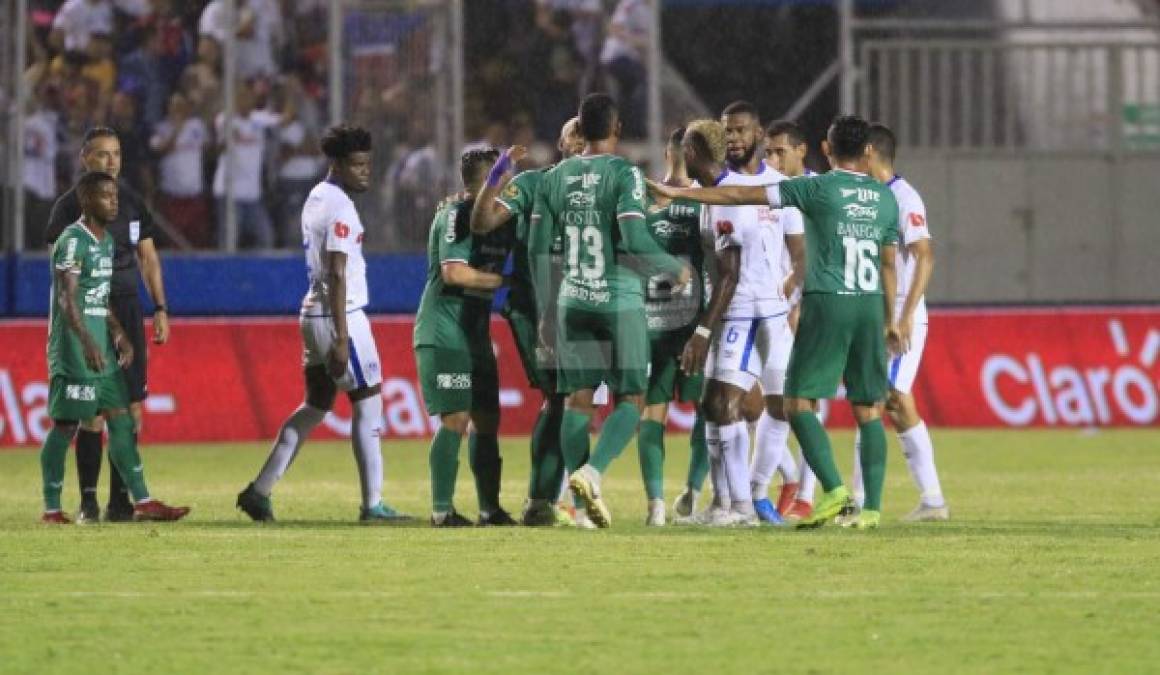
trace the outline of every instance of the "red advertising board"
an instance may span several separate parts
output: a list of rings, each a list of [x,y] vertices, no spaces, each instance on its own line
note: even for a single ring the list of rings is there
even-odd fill
[[[1155,426],[1160,422],[1158,385],[1160,346],[1160,308],[1116,308],[1053,310],[952,310],[932,312],[926,351],[915,389],[920,410],[931,426],[950,427]],[[258,440],[272,438],[285,415],[302,401],[301,344],[295,319],[175,320],[170,344],[150,349],[150,398],[146,404],[145,443]],[[44,358],[46,326],[43,321],[0,322],[0,446],[39,444],[47,430],[47,379]],[[387,438],[427,437],[434,425],[423,408],[411,344],[412,317],[382,317],[373,321],[384,373],[383,393]],[[540,402],[538,393],[528,389],[507,326],[496,318],[492,333],[500,365],[503,434],[528,435]],[[342,398],[317,434],[335,439],[349,434],[350,408]],[[847,426],[850,422],[847,406],[839,402],[833,405],[828,425]],[[688,407],[676,409],[669,423],[673,429],[687,429],[692,421]]]

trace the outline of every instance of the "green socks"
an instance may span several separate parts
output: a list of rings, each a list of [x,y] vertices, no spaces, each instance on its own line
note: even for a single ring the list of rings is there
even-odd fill
[[[664,425],[651,419],[640,422],[637,440],[640,468],[647,498],[650,500],[663,498],[663,465],[665,452],[664,445]]]
[[[445,513],[451,511],[459,462],[459,451],[461,435],[441,426],[436,433],[432,441],[429,458],[432,492],[432,508],[434,512]]]
[[[881,419],[876,419],[867,423],[858,425],[861,437],[860,456],[860,463],[862,471],[865,494],[864,509],[871,511],[880,511],[884,483],[886,464],[886,438],[884,428]]]
[[[568,409],[564,411],[561,425],[560,438],[561,448],[566,471],[570,475],[587,461],[589,453],[589,426],[590,420],[589,416],[572,409]]]
[[[60,431],[54,425],[48,432],[41,450],[40,459],[42,471],[43,497],[46,511],[57,511],[61,509],[61,495],[65,470],[65,462],[72,437]]]
[[[793,431],[802,449],[805,458],[826,493],[842,485],[842,479],[835,463],[829,438],[824,428],[813,412],[799,412],[792,415],[789,420]]]
[[[534,426],[531,443],[531,467],[529,485],[529,497],[533,499],[545,499],[553,502],[558,498],[563,472],[563,458],[560,447],[560,432],[562,420],[562,410],[548,407],[541,410]]]
[[[135,502],[149,499],[149,493],[144,480],[143,464],[137,449],[137,437],[132,418],[127,413],[107,419],[107,427],[109,435],[108,451],[110,459],[123,480]]]
[[[699,406],[691,433],[690,442],[691,451],[687,479],[687,487],[695,491],[700,491],[709,472],[710,468],[705,430],[705,422]]]
[[[478,502],[481,513],[495,513],[500,509],[499,498],[502,464],[496,434],[471,433],[469,437],[469,460],[474,476]]]
[[[608,467],[622,452],[624,448],[635,435],[640,418],[640,412],[635,405],[626,401],[622,401],[616,405],[614,410],[605,421],[591,458],[588,463],[600,473],[605,473]]]

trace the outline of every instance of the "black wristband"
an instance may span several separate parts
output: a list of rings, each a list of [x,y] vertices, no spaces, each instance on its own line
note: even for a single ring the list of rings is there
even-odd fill
[[[154,306],[153,314],[157,314],[159,312],[163,312],[167,314],[167,307],[163,304],[158,304]]]

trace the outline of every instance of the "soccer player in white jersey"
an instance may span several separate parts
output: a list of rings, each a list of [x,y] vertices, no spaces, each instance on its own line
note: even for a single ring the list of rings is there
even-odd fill
[[[377,348],[364,309],[369,300],[362,249],[364,229],[350,195],[368,190],[371,166],[371,135],[360,127],[341,125],[327,129],[320,145],[330,164],[327,178],[312,189],[303,208],[302,229],[309,283],[299,318],[304,347],[305,401],[284,421],[269,456],[256,479],[238,495],[236,506],[256,521],[274,521],[270,497],[274,486],[290,465],[307,437],[332,408],[339,387],[346,392],[353,408],[352,443],[360,478],[362,498],[359,520],[366,523],[411,519],[388,506],[382,499],[383,470],[380,443],[383,413],[381,390],[382,375]]]
[[[919,504],[903,519],[912,522],[949,520],[949,510],[942,492],[935,462],[931,436],[917,410],[912,390],[921,360],[927,335],[928,321],[924,296],[934,267],[934,253],[923,200],[915,188],[895,171],[896,137],[889,128],[877,123],[870,128],[869,174],[890,187],[899,205],[899,227],[903,246],[902,263],[899,267],[896,303],[896,314],[904,352],[892,356],[888,370],[890,388],[886,409],[900,441],[909,471],[921,495]],[[862,485],[856,440],[854,490],[856,502],[861,503]]]
[[[797,122],[786,120],[776,120],[767,127],[765,135],[766,162],[788,178],[815,175],[805,164],[808,153],[808,142],[804,131]],[[812,499],[816,482],[815,476],[803,457],[799,448],[796,465],[792,453],[788,452],[781,453],[781,461],[777,469],[784,479],[776,507],[780,514],[788,520],[799,520],[810,517],[812,510]],[[790,327],[796,331],[796,327],[800,304],[795,302],[789,316]]]
[[[714,504],[692,520],[713,525],[755,525],[762,521],[780,524],[781,520],[761,485],[750,485],[749,430],[741,411],[743,399],[756,383],[761,383],[767,409],[758,425],[756,463],[772,474],[787,448],[789,428],[783,419],[781,398],[792,339],[787,319],[789,309],[784,286],[785,272],[790,266],[790,250],[804,250],[804,232],[799,212],[787,210],[776,213],[767,207],[714,207],[708,219],[716,233],[716,250],[740,249],[737,282],[718,326],[703,324],[689,344],[708,351],[706,371],[707,383],[703,402],[706,418],[706,433],[715,493]],[[758,154],[761,129],[756,108],[748,102],[736,102],[725,108],[720,121],[725,133],[728,171],[714,182],[718,185],[772,185],[785,177],[765,164]],[[706,333],[716,328],[710,347]],[[715,472],[718,466],[725,472],[721,482]],[[768,423],[766,416],[776,414]]]

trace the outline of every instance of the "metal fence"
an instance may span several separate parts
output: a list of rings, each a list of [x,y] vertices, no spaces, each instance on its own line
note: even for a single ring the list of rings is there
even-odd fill
[[[860,46],[860,77],[856,86],[857,110],[866,117],[884,121],[895,129],[902,145],[921,151],[958,150],[1062,151],[1069,152],[1160,149],[1160,43],[1094,43],[1071,41],[1022,44],[1006,40],[939,40],[882,39],[864,41]]]

